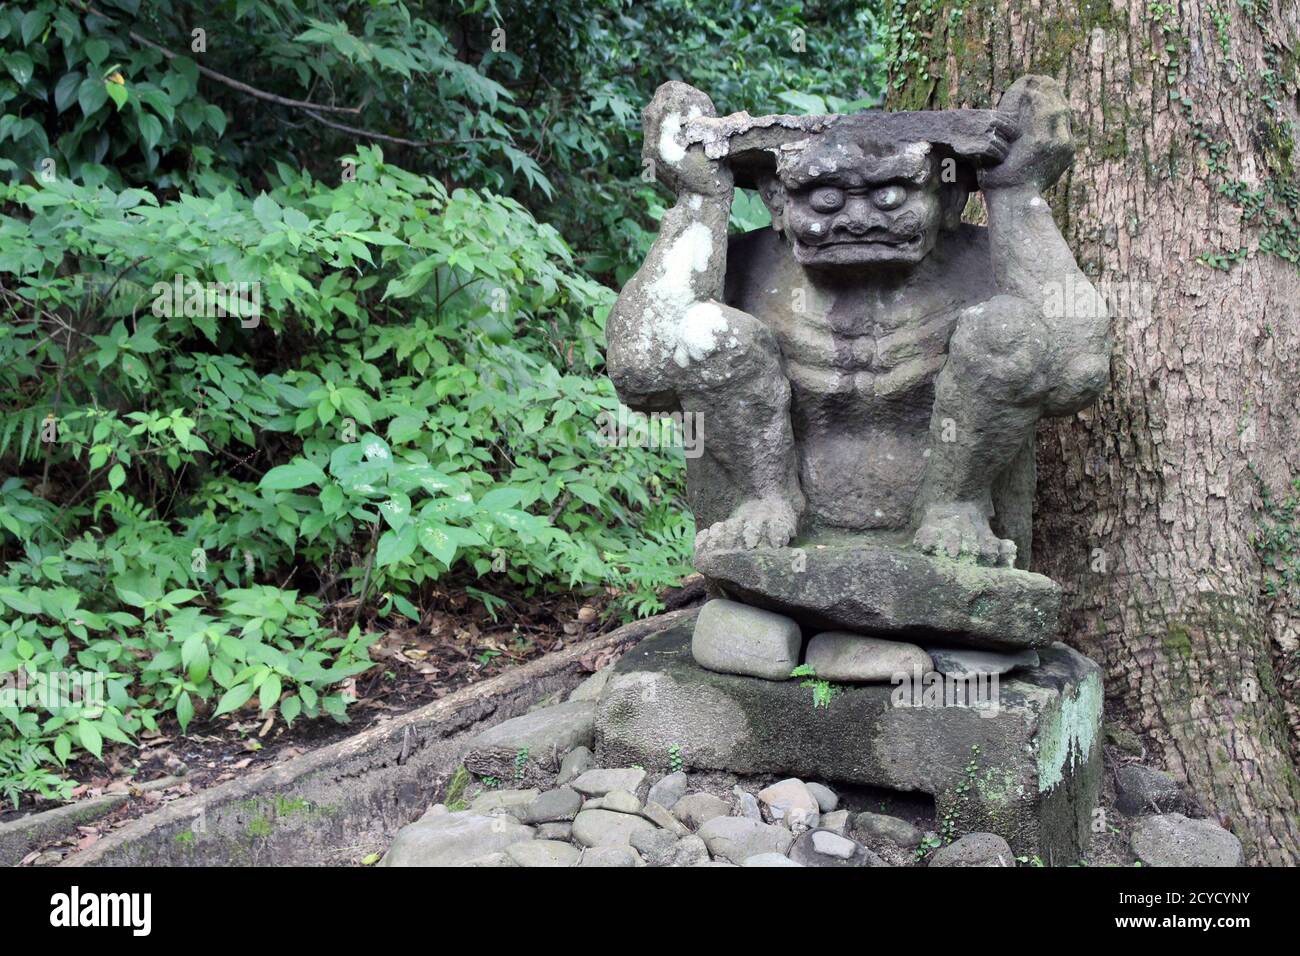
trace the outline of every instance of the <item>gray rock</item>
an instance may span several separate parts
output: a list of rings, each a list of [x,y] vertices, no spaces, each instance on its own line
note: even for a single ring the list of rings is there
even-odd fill
[[[780,823],[796,833],[817,827],[820,819],[820,808],[816,797],[802,781],[794,778],[788,778],[766,788],[757,794],[757,800],[767,811],[772,821]]]
[[[593,674],[581,683],[569,696],[568,701],[597,701],[612,672],[612,667],[605,667]]]
[[[588,747],[582,746],[575,748],[563,757],[556,781],[557,786],[564,786],[595,766],[594,758]]]
[[[520,866],[508,853],[497,851],[468,861],[459,865],[464,867],[487,868],[512,868]]]
[[[814,797],[821,813],[825,814],[836,810],[839,803],[839,797],[835,792],[825,785],[814,782],[808,782],[804,785]]]
[[[595,705],[594,701],[576,701],[562,703],[513,718],[486,730],[471,741],[464,762],[466,768],[481,778],[489,776],[531,785],[550,786],[564,756],[576,747],[590,747],[593,741]]]
[[[852,840],[825,829],[815,829],[802,833],[795,839],[788,852],[791,859],[806,867],[883,867],[889,865],[876,854]]]
[[[712,855],[739,864],[753,856],[764,853],[785,854],[793,840],[793,835],[785,827],[762,823],[741,817],[717,817],[707,821],[700,827],[698,834]]]
[[[576,791],[568,787],[561,787],[537,795],[532,801],[518,809],[515,814],[522,822],[529,824],[538,824],[554,822],[571,822],[582,807],[582,798]]]
[[[504,851],[514,843],[533,840],[534,831],[508,815],[484,815],[473,813],[455,813],[420,820],[399,830],[389,850],[379,865],[389,867],[426,866],[457,866],[490,854]]]
[[[549,840],[532,840],[514,844],[507,848],[506,853],[517,866],[529,868],[544,867],[570,867],[576,865],[581,852],[569,843]]]
[[[635,867],[645,865],[637,851],[628,845],[616,845],[595,847],[584,849],[577,865],[581,867]]]
[[[536,788],[524,789],[486,790],[474,796],[467,806],[469,812],[479,814],[488,814],[498,811],[506,811],[511,812],[520,811],[539,796],[539,792]]]
[[[1018,668],[1035,668],[1041,663],[1038,653],[1033,649],[1010,652],[986,651],[964,648],[929,648],[929,656],[936,670],[951,677],[968,677],[978,675],[1002,675]]]
[[[904,849],[912,849],[919,845],[924,838],[923,832],[904,819],[889,815],[862,811],[853,817],[850,830],[856,836],[862,838],[886,840]]]
[[[538,825],[536,829],[536,840],[548,840],[571,841],[572,837],[572,824],[567,822],[552,822]]]
[[[585,772],[568,784],[575,790],[587,797],[600,797],[614,790],[624,790],[635,794],[646,776],[645,771],[637,768],[613,769],[596,768]]]
[[[646,802],[654,802],[667,809],[671,810],[674,805],[686,792],[688,784],[688,775],[683,771],[676,771],[665,776],[655,783],[650,789]]]
[[[757,798],[737,785],[732,789],[737,801],[737,815],[762,822],[762,814]]]
[[[805,663],[813,667],[818,677],[832,681],[853,683],[888,682],[897,675],[925,674],[934,669],[930,657],[924,650],[913,644],[839,631],[819,633],[810,640],[805,653]]]
[[[1190,819],[1179,813],[1140,817],[1135,823],[1131,836],[1131,848],[1145,865],[1160,867],[1240,867],[1245,863],[1242,842],[1233,834],[1208,820]]]
[[[629,845],[632,834],[656,829],[653,824],[639,816],[603,809],[583,809],[572,823],[573,840],[585,847],[596,847]]]
[[[838,810],[828,813],[823,813],[821,817],[821,828],[841,835],[845,835],[848,829],[849,820],[850,814],[848,810]]]
[[[686,836],[689,832],[688,828],[667,810],[653,802],[648,802],[640,809],[640,815],[657,826],[677,836]]]
[[[704,823],[715,818],[727,816],[730,812],[730,807],[725,801],[713,794],[707,793],[697,793],[684,796],[675,805],[672,812],[680,821],[692,830],[698,830]]]
[[[633,794],[625,790],[612,790],[602,797],[590,799],[584,806],[589,809],[605,809],[621,813],[634,814],[640,813],[642,809],[642,804]]]
[[[949,845],[936,849],[927,864],[932,867],[1014,867],[1016,863],[1015,857],[1010,847],[1002,837],[989,833],[970,833]]]
[[[1185,806],[1185,799],[1182,789],[1176,780],[1169,774],[1137,764],[1129,764],[1119,768],[1116,774],[1116,808],[1125,814],[1133,816],[1146,813],[1182,810]]]
[[[673,862],[679,838],[666,830],[653,829],[634,832],[629,840],[631,846],[636,849],[646,864],[651,867],[670,866]]]
[[[745,867],[801,867],[802,865],[779,853],[768,852],[753,855],[745,859],[741,865]]]
[[[848,860],[853,857],[858,847],[853,841],[827,830],[817,830],[811,832],[811,841],[813,850],[820,855]]]
[[[746,675],[773,680],[787,680],[797,665],[802,642],[801,633],[797,624],[786,616],[723,599],[714,599],[705,604],[696,621],[692,643],[692,653],[697,663],[706,669],[726,673]]]
[[[678,867],[693,866],[701,865],[709,862],[710,858],[707,846],[698,835],[690,834],[678,840],[671,865]]]

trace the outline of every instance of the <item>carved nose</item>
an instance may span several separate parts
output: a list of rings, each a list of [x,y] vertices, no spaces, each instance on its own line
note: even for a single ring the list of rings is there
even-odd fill
[[[861,237],[871,232],[885,229],[885,223],[879,211],[868,203],[855,199],[846,205],[832,223],[832,230],[846,232],[856,237]]]
[[[847,232],[855,236],[861,236],[866,234],[870,230],[871,226],[867,221],[861,218],[846,215],[842,215],[831,225],[834,230]]]

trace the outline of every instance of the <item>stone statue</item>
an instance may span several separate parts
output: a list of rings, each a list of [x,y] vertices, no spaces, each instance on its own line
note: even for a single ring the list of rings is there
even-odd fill
[[[1059,593],[1050,580],[1024,571],[1029,553],[1035,423],[1041,416],[1070,414],[1091,403],[1107,380],[1110,346],[1107,311],[1060,235],[1043,195],[1073,159],[1068,105],[1054,79],[1028,75],[1006,91],[997,109],[807,117],[718,117],[708,96],[680,81],[663,84],[644,113],[645,158],[676,197],[645,263],[625,287],[607,322],[608,370],[622,400],[636,410],[702,415],[708,427],[702,456],[688,462],[688,489],[697,524],[696,564],[722,595],[790,616],[804,626],[839,627],[865,635],[930,636],[942,643],[997,649],[1047,646],[1054,637]],[[770,211],[773,228],[728,238],[728,219],[736,184],[756,187]],[[982,193],[988,226],[961,222],[969,194]]]
[[[607,323],[609,373],[623,401],[639,411],[695,415],[704,446],[687,460],[688,493],[697,524],[695,564],[710,583],[711,601],[642,640],[615,665],[596,706],[595,751],[604,765],[664,766],[671,748],[700,769],[858,784],[932,798],[946,837],[986,830],[1050,864],[1077,860],[1087,845],[1101,783],[1102,684],[1099,666],[1057,639],[1060,595],[1054,581],[1029,571],[1035,425],[1040,416],[1070,414],[1091,402],[1107,380],[1110,345],[1106,308],[1063,242],[1043,195],[1073,158],[1068,107],[1055,80],[1031,76],[1014,83],[996,108],[823,116],[716,116],[708,96],[680,82],[662,85],[644,114],[645,157],[676,197],[645,264],[625,287]],[[736,185],[758,190],[771,213],[772,229],[728,237],[729,208]],[[969,196],[981,192],[988,226],[962,223]]]

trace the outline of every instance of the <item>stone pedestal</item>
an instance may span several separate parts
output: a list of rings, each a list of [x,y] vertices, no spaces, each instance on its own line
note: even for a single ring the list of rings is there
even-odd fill
[[[696,566],[727,598],[787,615],[808,629],[837,629],[920,644],[1014,651],[1051,645],[1057,632],[1061,589],[1048,577],[1021,570],[983,566],[924,554],[884,535],[856,535],[848,537],[815,539],[789,547],[715,551],[697,554]]]
[[[811,691],[798,680],[774,681],[707,671],[694,662],[690,648],[693,619],[646,638],[619,661],[599,701],[596,722],[597,758],[602,765],[668,769],[669,747],[677,747],[690,768],[796,777],[829,783],[860,784],[933,795],[939,828],[954,836],[984,830],[1002,835],[1019,855],[1038,856],[1048,865],[1074,863],[1086,847],[1101,782],[1101,672],[1095,663],[1059,642],[1039,650],[1040,666],[980,682],[946,682],[941,674],[915,675],[915,682],[842,687],[826,707],[815,707]]]

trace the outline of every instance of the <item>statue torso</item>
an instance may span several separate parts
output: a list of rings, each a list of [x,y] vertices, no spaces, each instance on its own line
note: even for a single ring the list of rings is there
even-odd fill
[[[996,295],[983,228],[963,226],[960,236],[946,236],[914,274],[901,280],[828,281],[805,273],[793,258],[785,241],[771,229],[735,237],[728,246],[727,303],[754,315],[775,333],[792,391],[792,415],[802,488],[808,500],[808,516],[815,524],[852,529],[901,529],[908,525],[913,498],[923,475],[936,376],[946,360],[948,341],[962,309]]]

